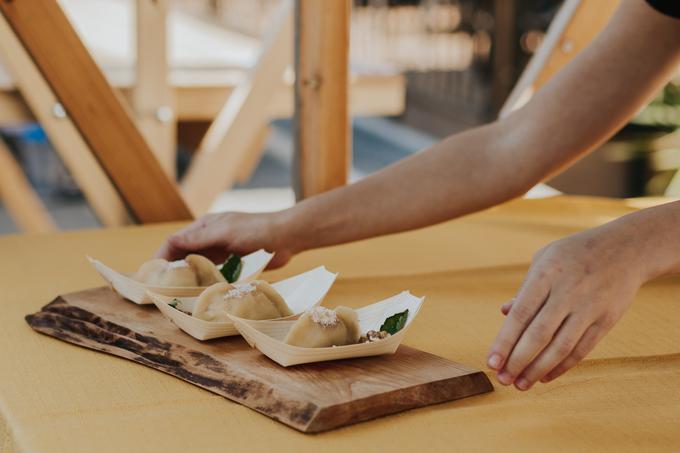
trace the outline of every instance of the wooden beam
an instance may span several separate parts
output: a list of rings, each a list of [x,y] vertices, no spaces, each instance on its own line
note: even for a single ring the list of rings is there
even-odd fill
[[[350,0],[296,0],[296,74],[295,155],[294,176],[296,196],[300,199],[346,184],[351,163],[350,124],[348,106],[348,65]]]
[[[33,233],[40,233],[53,231],[57,228],[47,210],[29,182],[20,166],[4,143],[0,139],[0,198],[10,216],[17,227],[24,232]]]
[[[252,143],[270,118],[267,107],[273,95],[280,85],[285,70],[292,60],[292,38],[293,34],[292,5],[289,0],[284,0],[276,15],[271,34],[266,38],[261,55],[248,77],[238,85],[207,132],[194,157],[182,183],[184,195],[197,214],[207,211],[212,203],[221,192],[231,187],[237,179],[243,162],[248,160],[248,152],[252,150]]]
[[[251,149],[246,153],[247,158],[241,164],[237,177],[236,182],[241,183],[245,183],[251,178],[257,167],[262,157],[266,144],[268,138],[271,132],[270,127],[267,125],[262,128],[255,138],[251,145]]]
[[[192,219],[192,214],[177,190],[175,185],[165,173],[134,123],[129,112],[110,86],[74,30],[58,4],[53,0],[34,0],[30,1],[0,1],[0,9],[81,134],[130,208],[134,216],[143,223]]]
[[[21,94],[48,135],[52,144],[83,193],[101,223],[106,226],[119,226],[130,222],[124,203],[75,127],[69,118],[54,111],[58,104],[56,97],[15,35],[4,17],[0,14],[0,57],[11,74]]]
[[[395,73],[383,74],[359,73],[350,75],[349,99],[351,115],[360,116],[385,116],[398,115],[404,112],[406,83],[404,75]],[[204,84],[188,84],[184,82],[172,85],[172,97],[176,105],[175,116],[176,122],[191,121],[211,121],[215,119],[235,89],[236,85],[227,81]],[[0,125],[13,121],[28,121],[34,118],[12,86],[8,87],[0,86]],[[289,118],[294,114],[294,93],[293,83],[287,83],[282,80],[266,107],[270,119]],[[128,102],[133,103],[133,83],[115,84]],[[197,78],[201,77],[202,71],[196,69]]]
[[[176,171],[176,130],[174,92],[168,81],[167,34],[167,20],[168,0],[136,0],[136,36],[137,40],[136,79],[132,95],[132,104],[138,125],[167,174],[174,179]]]
[[[542,43],[530,61],[498,116],[503,117],[525,104],[538,89],[588,45],[606,25],[620,3],[620,0],[566,0],[551,24]]]
[[[14,91],[7,91],[3,92],[0,92],[0,125],[16,124],[25,122],[34,121],[34,118],[26,104],[18,93]],[[0,45],[4,44],[0,40]]]
[[[398,115],[404,112],[405,104],[405,97],[406,81],[404,75],[396,74],[350,74],[349,101],[351,114],[359,116],[379,116]],[[175,87],[177,107],[177,117],[179,121],[212,121],[223,108],[229,97],[234,91],[234,85],[225,84],[221,86],[214,85],[206,86],[188,86],[182,85]],[[294,94],[293,86],[286,83],[282,80],[266,105],[267,114],[270,119],[289,118],[294,114]],[[127,95],[127,90],[122,91]]]

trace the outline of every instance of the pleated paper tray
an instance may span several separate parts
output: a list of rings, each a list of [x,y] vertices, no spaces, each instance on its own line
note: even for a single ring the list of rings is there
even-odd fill
[[[148,297],[158,308],[164,316],[170,320],[179,328],[196,339],[205,340],[229,336],[240,334],[231,321],[208,321],[196,318],[192,316],[197,297],[173,297],[155,293],[149,290]],[[330,272],[323,266],[272,284],[273,288],[281,295],[294,314],[291,319],[321,303],[335,281],[337,274]],[[169,305],[175,298],[178,302],[176,309]]]
[[[98,260],[88,257],[89,260],[102,277],[110,284],[115,291],[123,297],[137,304],[149,304],[153,303],[146,292],[151,292],[156,294],[177,297],[184,297],[197,296],[207,287],[167,287],[147,285],[138,281],[133,279],[130,275],[114,270]],[[257,279],[264,270],[274,255],[261,249],[242,258],[243,267],[240,276],[236,283],[246,283]]]
[[[403,292],[388,299],[357,309],[361,333],[365,334],[368,330],[378,330],[386,318],[409,309],[408,319],[404,327],[397,333],[379,341],[359,344],[321,348],[308,348],[289,345],[283,342],[285,337],[296,321],[292,320],[267,321],[254,321],[230,316],[237,330],[251,346],[260,350],[263,354],[284,367],[307,363],[390,354],[396,351],[418,313],[424,300],[413,295],[409,292]]]

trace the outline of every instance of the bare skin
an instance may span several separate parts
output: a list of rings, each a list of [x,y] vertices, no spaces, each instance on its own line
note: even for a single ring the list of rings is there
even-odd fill
[[[609,139],[669,80],[680,61],[680,20],[665,17],[640,0],[624,0],[610,24],[590,46],[531,98],[529,103],[504,119],[450,137],[355,184],[312,197],[287,210],[263,214],[225,213],[207,215],[168,238],[157,255],[175,260],[195,251],[218,262],[232,252],[243,254],[262,248],[277,252],[273,267],[281,266],[300,251],[423,227],[471,213],[522,195],[535,184],[551,176]],[[539,251],[516,297],[501,308],[508,316],[489,353],[488,362],[502,384],[526,390],[539,381],[549,382],[578,363],[624,314],[642,283],[660,275],[680,271],[680,237],[675,230],[680,221],[680,202],[642,211],[558,241]]]

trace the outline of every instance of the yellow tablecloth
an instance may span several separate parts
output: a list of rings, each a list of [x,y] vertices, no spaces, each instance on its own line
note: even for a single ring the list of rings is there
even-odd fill
[[[87,253],[121,269],[135,269],[177,225],[166,225],[31,236],[12,236],[0,238],[0,333],[0,451],[231,451],[299,452],[304,451],[515,451],[676,451],[680,450],[680,279],[667,278],[645,286],[631,310],[584,364],[549,385],[538,385],[528,394],[498,386],[492,394],[416,410],[317,435],[303,435],[246,408],[161,373],[124,360],[80,348],[35,333],[22,321],[25,314],[35,311],[58,294],[100,285],[101,280],[84,259]],[[513,294],[534,251],[547,243],[572,232],[613,219],[635,209],[630,202],[569,197],[513,202],[485,212],[424,230],[305,253],[283,269],[269,273],[268,278],[277,279],[322,263],[342,275],[329,295],[328,304],[361,305],[404,289],[427,296],[423,311],[409,333],[406,344],[483,369],[486,351],[503,319],[497,307]]]

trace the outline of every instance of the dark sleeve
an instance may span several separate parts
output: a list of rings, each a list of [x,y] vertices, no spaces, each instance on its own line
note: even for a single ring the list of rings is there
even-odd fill
[[[680,0],[645,0],[648,4],[658,11],[666,15],[676,18],[680,19]]]

